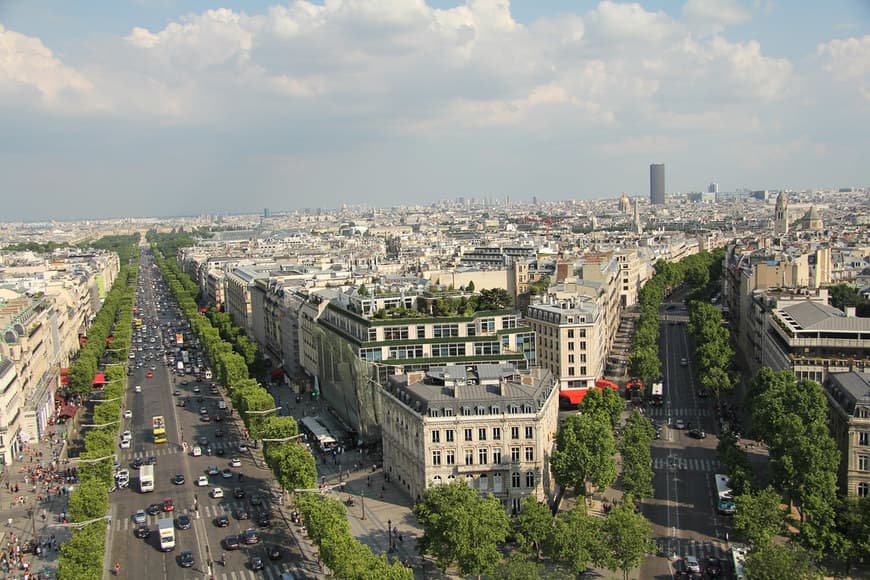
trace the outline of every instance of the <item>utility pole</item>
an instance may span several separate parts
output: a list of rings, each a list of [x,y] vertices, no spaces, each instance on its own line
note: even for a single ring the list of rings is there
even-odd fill
[[[360,495],[361,499],[361,507],[362,509],[361,520],[365,520],[366,519],[365,510],[365,505],[364,501],[365,497],[365,492],[361,491]]]

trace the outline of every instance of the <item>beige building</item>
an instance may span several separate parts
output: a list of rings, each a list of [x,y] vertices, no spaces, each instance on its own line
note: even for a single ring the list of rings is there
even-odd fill
[[[590,388],[594,386],[595,380],[603,375],[607,351],[607,342],[602,335],[603,330],[601,310],[597,304],[591,300],[563,299],[556,299],[549,295],[546,303],[530,305],[527,311],[527,320],[536,337],[538,362],[541,367],[551,372],[560,384],[560,389]]]
[[[524,498],[531,496],[541,501],[553,502],[556,486],[550,471],[550,460],[555,444],[558,421],[558,382],[550,372],[542,369],[518,371],[512,365],[480,364],[479,365],[434,367],[425,372],[415,372],[391,377],[387,387],[380,391],[384,470],[411,498],[420,499],[427,487],[463,479],[482,493],[492,493],[509,511],[518,512]]]
[[[829,406],[830,429],[841,453],[838,477],[841,490],[847,495],[865,498],[870,496],[870,373],[846,372],[844,373],[831,373],[824,384]]]

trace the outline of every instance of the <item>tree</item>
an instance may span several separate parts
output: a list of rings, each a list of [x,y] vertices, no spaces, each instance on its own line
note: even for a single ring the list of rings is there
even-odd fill
[[[589,415],[573,415],[559,429],[557,436],[557,448],[553,453],[551,464],[557,483],[563,487],[573,487],[577,493],[586,496],[588,482],[600,489],[613,483],[617,475],[614,457],[616,449],[613,433],[608,417],[598,413]]]
[[[513,553],[510,557],[502,561],[497,570],[495,576],[501,580],[532,580],[540,578],[541,574],[538,564],[534,561],[528,559],[528,556],[522,553]]]
[[[512,299],[507,290],[500,288],[495,288],[491,289],[481,289],[478,301],[478,310],[484,311],[489,310],[502,310],[508,308],[512,305]]]
[[[81,522],[91,520],[106,515],[108,508],[108,500],[107,489],[103,483],[95,479],[82,482],[69,496],[69,510],[70,521],[77,522]]]
[[[534,554],[536,560],[540,559],[542,549],[549,540],[553,530],[554,518],[549,506],[539,502],[532,496],[527,496],[522,504],[522,508],[515,520],[515,539],[522,552]]]
[[[317,477],[316,462],[313,455],[303,446],[294,442],[279,444],[269,443],[264,450],[264,458],[274,473],[278,481],[285,490],[291,491],[297,489],[311,489],[317,484]]]
[[[474,292],[475,288],[475,285],[473,281],[469,281],[469,282],[466,288],[468,292]]]
[[[589,515],[586,511],[585,504],[581,502],[575,504],[574,508],[566,512],[560,512],[555,519],[555,525],[545,553],[561,565],[566,566],[573,575],[581,575],[591,563],[604,561],[605,548],[602,536],[602,521]]]
[[[734,498],[737,510],[733,520],[734,530],[752,547],[759,547],[768,545],[776,534],[782,530],[783,518],[779,508],[781,496],[770,486],[763,490],[753,493],[739,495]]]
[[[627,579],[629,571],[639,566],[643,559],[655,550],[655,545],[652,539],[652,529],[650,523],[641,514],[637,513],[631,496],[625,496],[622,502],[613,507],[603,524],[603,541],[606,548],[603,565],[610,570],[622,570],[623,576]]]
[[[652,463],[650,446],[654,438],[655,431],[651,423],[635,409],[629,417],[623,430],[620,445],[620,451],[623,458],[623,488],[625,493],[631,495],[639,500],[653,495],[654,491],[652,483],[654,475],[652,468]]]
[[[844,311],[846,307],[857,306],[865,302],[858,290],[852,286],[847,284],[842,283],[826,287],[828,288],[831,306]]]
[[[601,390],[597,389],[590,389],[581,402],[578,408],[579,413],[583,414],[600,413],[607,417],[610,422],[611,427],[615,427],[618,422],[625,407],[625,401],[615,389],[605,388]]]
[[[793,580],[814,580],[820,577],[808,554],[795,546],[771,543],[754,550],[748,555],[744,564],[744,571],[747,577],[756,580],[779,580],[786,578]]]
[[[424,529],[423,537],[418,541],[418,549],[421,554],[432,554],[441,570],[457,561],[459,570],[462,575],[491,573],[501,559],[498,544],[506,539],[509,528],[509,520],[500,502],[491,496],[484,497],[463,481],[454,483],[433,486],[427,489],[422,500],[414,508],[414,512]]]
[[[281,439],[295,436],[299,434],[298,425],[295,419],[289,416],[276,416],[272,415],[264,418],[261,424],[260,433],[262,439]]]

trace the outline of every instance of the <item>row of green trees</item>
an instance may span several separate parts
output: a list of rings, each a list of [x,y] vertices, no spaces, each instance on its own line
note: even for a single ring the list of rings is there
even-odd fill
[[[578,502],[573,509],[554,515],[548,506],[532,497],[526,498],[519,513],[512,519],[507,516],[501,503],[491,495],[483,495],[463,481],[427,488],[422,501],[415,506],[414,511],[425,532],[417,544],[421,553],[431,555],[440,569],[445,570],[455,565],[460,575],[492,575],[499,578],[520,579],[537,578],[545,575],[541,563],[542,559],[548,560],[551,568],[561,574],[580,575],[591,565],[601,566],[613,571],[621,570],[625,576],[640,564],[645,556],[655,550],[650,523],[637,512],[630,496],[613,508],[604,519],[587,514],[584,502]],[[517,548],[516,553],[506,560],[502,558],[504,543],[512,540]]]
[[[101,359],[106,362],[104,373],[106,382],[98,387],[92,421],[97,427],[92,428],[84,435],[84,451],[80,454],[78,467],[79,486],[70,493],[68,513],[70,523],[90,522],[74,530],[69,540],[62,544],[57,568],[58,578],[62,580],[88,580],[101,577],[104,559],[106,523],[103,519],[108,511],[108,493],[114,482],[112,463],[115,458],[115,443],[119,427],[126,382],[125,366],[131,343],[131,330],[138,266],[134,251],[138,238],[134,236],[111,236],[107,239],[99,240],[93,245],[117,252],[122,259],[120,271],[99,312],[88,330],[88,340],[70,370],[70,392],[86,395],[94,390],[93,379],[100,367]]]
[[[156,262],[175,297],[183,314],[191,325],[222,383],[227,386],[234,406],[245,423],[251,438],[264,441],[264,459],[283,488],[290,491],[301,490],[294,500],[306,523],[309,537],[318,545],[323,563],[338,577],[356,580],[379,578],[409,580],[414,573],[398,564],[391,564],[354,538],[350,531],[344,505],[339,501],[311,492],[318,483],[315,457],[298,441],[289,439],[298,436],[298,426],[293,418],[274,416],[275,402],[271,394],[249,375],[248,359],[237,351],[238,337],[243,335],[226,314],[210,308],[208,316],[202,316],[195,299],[199,290],[186,274],[180,271],[176,262],[165,258],[160,248],[171,250],[178,241],[178,235],[168,240],[149,232]],[[249,360],[254,367],[261,358],[258,354]]]
[[[265,370],[265,362],[261,352],[255,343],[251,341],[241,328],[234,324],[230,316],[211,305],[207,310],[206,314],[214,327],[218,329],[221,338],[233,346],[233,350],[243,358],[251,375],[260,376]]]

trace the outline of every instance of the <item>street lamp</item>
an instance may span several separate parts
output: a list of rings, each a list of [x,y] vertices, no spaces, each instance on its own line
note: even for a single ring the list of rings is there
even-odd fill
[[[99,403],[113,402],[114,401],[120,400],[124,397],[114,397],[116,398],[104,399],[91,399],[90,402]]]
[[[305,437],[305,434],[298,434],[298,435],[282,438],[265,438],[261,439],[261,442],[272,442],[281,443],[286,442],[300,438]]]
[[[115,459],[115,455],[104,456],[99,458],[87,459],[75,458],[71,458],[67,461],[71,462],[84,463],[89,464],[94,463],[108,459]]]
[[[269,413],[274,412],[281,409],[283,407],[279,406],[272,409],[255,411],[256,410],[246,410],[245,413],[246,415],[250,414],[257,415],[261,415]]]
[[[79,426],[82,428],[88,427],[95,428],[101,428],[120,423],[122,421],[120,420],[110,422],[101,424],[83,424]]]

